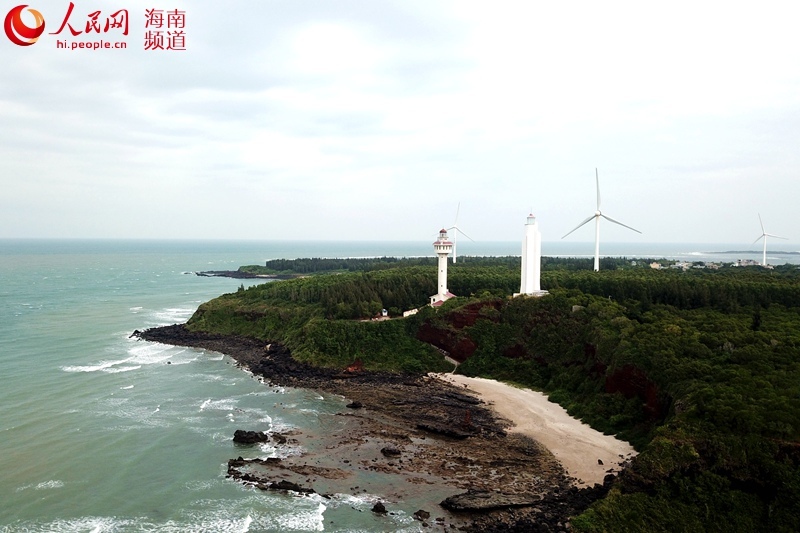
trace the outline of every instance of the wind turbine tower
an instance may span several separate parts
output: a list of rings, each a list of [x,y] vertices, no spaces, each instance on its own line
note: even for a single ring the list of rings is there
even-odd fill
[[[441,229],[438,238],[433,244],[435,253],[438,255],[438,293],[430,298],[430,305],[434,307],[440,306],[447,300],[455,296],[447,290],[447,257],[453,249],[453,243],[449,241],[446,229]]]
[[[540,284],[541,262],[541,236],[535,216],[529,213],[525,226],[525,230],[522,245],[521,272],[521,284],[520,293],[514,295],[516,296],[521,295],[542,296],[549,293],[546,291],[542,291]]]
[[[788,240],[787,238],[767,233],[764,228],[763,222],[761,218],[759,212],[758,216],[762,231],[762,235],[757,238],[753,243],[754,244],[759,240],[763,238],[763,251],[761,267],[767,267],[766,256],[767,240],[767,236],[781,239]]]
[[[599,179],[597,169],[596,171],[597,208],[594,214],[583,221],[576,227],[562,237],[562,239],[569,235],[593,219],[595,220],[595,246],[594,267],[594,271],[599,271],[599,266],[600,218],[604,218],[611,222],[629,229],[641,234],[641,232],[633,228],[611,218],[602,213],[600,208],[601,202],[599,187]]]

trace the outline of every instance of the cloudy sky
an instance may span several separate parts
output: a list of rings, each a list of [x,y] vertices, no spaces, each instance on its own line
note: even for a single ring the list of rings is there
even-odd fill
[[[91,12],[101,10],[100,23],[119,8],[129,11],[129,33],[57,34],[70,2],[43,0],[29,6],[43,13],[47,30],[35,45],[20,47],[0,33],[0,238],[17,237],[414,240],[432,238],[440,227],[452,225],[460,203],[459,225],[476,240],[516,241],[530,209],[537,215],[545,241],[558,240],[595,210],[595,167],[599,171],[603,212],[643,232],[643,236],[605,223],[604,241],[751,243],[760,233],[758,212],[769,231],[800,243],[800,35],[798,2],[616,2],[308,0],[227,1],[191,0],[77,0],[68,23],[81,32]],[[145,50],[145,9],[185,11],[185,51]],[[57,42],[99,41],[126,42],[126,50],[58,49]],[[567,238],[591,242],[594,232],[587,226]],[[0,6],[3,16],[19,2],[3,1]]]

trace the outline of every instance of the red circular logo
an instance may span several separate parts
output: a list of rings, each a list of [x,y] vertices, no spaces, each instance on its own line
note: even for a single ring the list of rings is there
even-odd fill
[[[7,36],[14,44],[21,46],[29,46],[35,43],[44,31],[45,27],[45,22],[43,17],[39,11],[31,8],[26,10],[33,15],[35,26],[31,28],[23,22],[21,15],[27,5],[19,5],[10,10],[5,18],[4,25],[4,29]]]

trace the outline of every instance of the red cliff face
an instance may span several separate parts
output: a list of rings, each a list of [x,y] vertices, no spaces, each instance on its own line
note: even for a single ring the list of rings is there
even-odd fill
[[[625,365],[607,376],[608,366],[598,358],[597,348],[594,344],[586,343],[583,347],[584,360],[575,360],[570,364],[581,365],[591,361],[590,373],[593,379],[605,380],[604,387],[605,392],[612,394],[619,392],[627,399],[638,397],[644,404],[644,410],[649,420],[662,420],[666,414],[670,401],[647,376],[644,371],[632,365]],[[502,305],[502,300],[470,304],[446,316],[446,322],[437,324],[427,321],[420,328],[416,336],[418,340],[428,343],[448,353],[450,357],[459,362],[465,362],[477,349],[477,345],[464,329],[474,325],[480,318],[499,322],[498,313]],[[509,358],[533,358],[540,364],[546,367],[547,361],[528,352],[522,344],[516,344],[504,350],[501,356]],[[552,320],[552,317],[543,314],[530,321],[536,325],[541,321]]]
[[[649,380],[643,371],[632,365],[625,365],[611,375],[606,377],[605,384],[605,392],[610,393],[620,392],[626,398],[639,397],[644,403],[644,411],[651,420],[662,419],[666,413],[667,406],[657,386]]]
[[[431,344],[436,347],[449,353],[449,356],[459,362],[463,362],[471,356],[477,348],[475,342],[462,330],[466,327],[472,326],[481,318],[497,321],[497,319],[489,318],[484,310],[499,310],[502,304],[502,299],[490,302],[482,302],[468,305],[447,316],[448,323],[445,327],[431,325],[430,321],[424,323],[420,328],[416,336],[418,340]]]
[[[516,344],[506,349],[503,353],[503,356],[511,359],[526,358],[528,355],[526,350],[523,345]]]
[[[491,318],[491,310],[499,311],[504,301],[498,299],[488,302],[482,302],[466,305],[457,312],[450,315],[449,319],[452,326],[457,329],[461,329],[465,327],[472,326],[476,323],[479,318],[488,319],[498,323],[498,318]]]
[[[475,342],[467,335],[455,330],[438,328],[433,326],[427,321],[419,329],[416,336],[418,340],[428,343],[448,353],[450,357],[459,362],[463,362],[471,356],[477,348]]]

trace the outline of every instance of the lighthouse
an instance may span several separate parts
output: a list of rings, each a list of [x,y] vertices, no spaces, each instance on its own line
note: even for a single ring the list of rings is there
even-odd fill
[[[542,291],[540,284],[541,262],[541,235],[538,228],[536,218],[533,214],[529,214],[525,226],[525,230],[522,245],[521,272],[521,283],[520,292],[516,295],[542,296],[549,293],[546,291]]]
[[[437,307],[441,305],[447,300],[455,296],[447,290],[447,258],[453,248],[453,243],[449,241],[446,229],[441,229],[438,238],[433,244],[434,250],[438,257],[438,293],[430,298],[431,299],[430,306]]]

